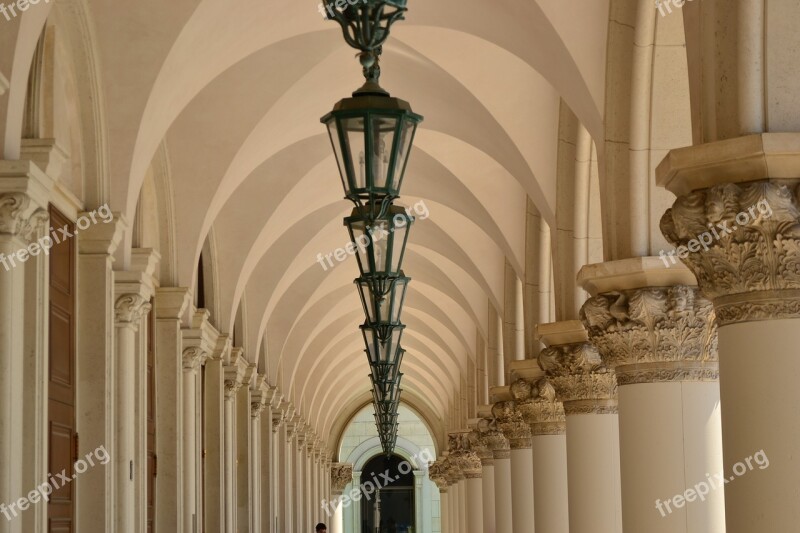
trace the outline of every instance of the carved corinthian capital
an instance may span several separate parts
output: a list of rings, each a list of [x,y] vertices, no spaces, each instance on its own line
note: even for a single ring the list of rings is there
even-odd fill
[[[542,350],[539,356],[539,365],[545,372],[549,381],[555,389],[557,397],[563,404],[565,415],[576,414],[604,414],[617,413],[617,384],[613,370],[608,369],[603,363],[597,350],[592,344],[584,342],[550,346]]]
[[[429,478],[436,484],[441,492],[446,492],[449,485],[446,469],[446,466],[443,461],[437,461],[432,463],[431,463],[428,469]]]
[[[137,327],[143,316],[149,312],[152,305],[139,294],[124,294],[118,298],[115,304],[115,317],[117,325],[131,325]]]
[[[224,382],[224,394],[226,399],[231,400],[233,399],[238,391],[242,387],[242,382],[232,379],[226,379]]]
[[[776,181],[766,180],[747,183],[718,185],[680,196],[662,218],[661,229],[666,238],[687,256],[682,260],[693,271],[703,292],[714,304],[719,325],[760,320],[800,317],[800,212],[798,199],[800,179]],[[697,242],[703,235],[708,245],[699,248]]]
[[[348,483],[352,482],[353,478],[353,465],[345,463],[331,463],[331,491],[336,495],[341,495]]]
[[[532,383],[523,379],[518,380],[511,385],[511,393],[516,403],[517,409],[525,422],[529,425],[533,436],[542,435],[555,435],[564,434],[566,430],[566,419],[563,404],[557,400],[555,390],[551,383],[545,378],[540,378]]]
[[[494,458],[492,450],[489,446],[481,429],[481,424],[479,421],[479,429],[468,434],[468,438],[470,450],[476,454],[482,465],[489,466],[493,464],[493,460]],[[484,428],[489,426],[485,425]],[[483,419],[481,422],[485,422]]]
[[[481,446],[485,447],[487,451],[487,458],[483,462],[488,465],[493,463],[493,459],[506,459],[510,457],[510,443],[498,426],[498,422],[495,418],[487,419],[479,419],[478,428],[480,434]],[[491,453],[491,460],[489,457]]]
[[[604,363],[615,370],[618,385],[674,381],[714,381],[718,379],[717,328],[712,304],[701,293],[696,287],[678,285],[672,287],[635,289],[606,294],[589,299],[581,310],[581,318],[588,332],[591,342],[598,350]]]
[[[191,347],[184,348],[182,355],[183,369],[186,371],[195,371],[205,364],[209,354],[199,346],[195,346]]]
[[[492,413],[497,421],[497,426],[507,439],[512,450],[528,448],[532,447],[532,434],[531,429],[528,423],[524,421],[521,413],[517,408],[514,401],[505,401],[495,403],[492,407]]]
[[[25,213],[30,203],[30,199],[28,195],[18,192],[6,193],[0,194],[0,233],[14,235],[18,233],[25,221]]]

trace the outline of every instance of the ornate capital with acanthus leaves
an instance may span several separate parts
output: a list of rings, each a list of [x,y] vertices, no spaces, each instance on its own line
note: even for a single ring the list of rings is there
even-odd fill
[[[511,450],[530,448],[532,447],[532,433],[530,425],[524,420],[521,413],[517,408],[514,401],[503,401],[495,403],[492,407],[492,413],[497,421],[497,426],[508,440]]]
[[[151,309],[151,304],[139,294],[124,294],[116,300],[115,307],[115,317],[117,325],[127,325],[137,328],[141,320]]]
[[[604,294],[589,299],[581,309],[581,318],[588,332],[591,342],[598,350],[604,363],[615,370],[618,385],[678,381],[718,381],[717,328],[712,303],[703,296],[698,288],[682,285],[669,287],[650,287]]]
[[[488,421],[482,419],[479,423],[479,430],[474,430],[467,435],[470,449],[472,451],[476,454],[483,466],[492,466],[494,458],[493,452],[488,443],[484,432],[486,427],[488,429]]]
[[[510,386],[511,395],[516,403],[516,407],[522,418],[530,427],[533,436],[542,435],[557,435],[566,433],[566,419],[563,404],[557,400],[555,389],[547,378],[540,378],[532,383],[523,379],[519,379]]]
[[[592,344],[585,342],[555,345],[541,350],[539,357],[539,365],[544,370],[549,381],[555,389],[557,397],[563,404],[565,415],[576,414],[612,414],[618,412],[617,401],[617,384],[614,372],[603,364],[597,349]]]
[[[38,232],[46,228],[49,221],[49,214],[46,209],[32,207],[30,195],[20,192],[0,193],[0,234],[18,235],[28,242],[33,240]],[[33,212],[29,213],[32,208]]]
[[[182,355],[183,369],[190,372],[195,371],[205,364],[209,354],[199,346],[191,346],[193,347],[188,347],[183,350]]]
[[[767,179],[748,183],[716,185],[680,196],[661,219],[661,229],[666,238],[683,252],[683,261],[694,273],[704,294],[713,302],[720,325],[763,320],[800,317],[800,184],[798,179]],[[710,244],[696,246],[701,237]]]
[[[441,492],[447,492],[447,488],[449,487],[449,482],[444,461],[435,461],[428,466],[428,473],[429,477],[438,487]]]
[[[352,482],[353,478],[353,465],[348,463],[332,463],[330,468],[331,470],[331,491],[336,495],[341,495],[348,483]]]
[[[471,449],[471,441],[468,433],[457,433],[449,435],[449,451],[447,459],[466,479],[481,478],[482,468],[481,459],[475,451]]]
[[[224,395],[227,400],[232,400],[236,394],[242,386],[242,382],[237,380],[229,379],[224,381]]]

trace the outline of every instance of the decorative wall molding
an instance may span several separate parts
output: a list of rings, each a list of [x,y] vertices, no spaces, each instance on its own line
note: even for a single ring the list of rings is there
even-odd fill
[[[767,179],[743,184],[730,183],[696,191],[679,197],[661,219],[661,229],[666,238],[677,247],[686,246],[688,251],[683,261],[693,271],[704,294],[715,303],[719,325],[752,321],[800,317],[800,211],[798,198],[800,179],[774,180]],[[714,232],[716,236],[706,249],[688,250],[689,242],[708,232]],[[744,225],[743,213],[748,216]]]

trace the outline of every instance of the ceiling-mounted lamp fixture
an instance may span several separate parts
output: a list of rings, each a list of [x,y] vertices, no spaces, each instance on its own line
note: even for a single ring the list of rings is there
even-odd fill
[[[324,0],[327,17],[340,23],[346,43],[358,50],[365,83],[349,97],[341,100],[320,121],[326,125],[338,167],[345,197],[355,204],[352,214],[344,220],[356,249],[360,276],[355,280],[365,314],[365,322],[361,327],[371,372],[376,423],[384,452],[389,455],[394,451],[397,435],[401,372],[400,367],[404,351],[399,343],[405,326],[399,321],[409,280],[402,271],[402,262],[409,231],[414,219],[401,207],[392,204],[398,198],[417,127],[424,118],[412,111],[408,102],[392,97],[379,85],[381,52],[393,23],[404,18],[407,0],[361,0],[343,3],[336,0]]]

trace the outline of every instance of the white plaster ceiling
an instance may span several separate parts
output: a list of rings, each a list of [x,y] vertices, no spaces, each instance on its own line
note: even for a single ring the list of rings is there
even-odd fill
[[[341,418],[353,415],[343,411],[368,390],[367,366],[358,327],[363,313],[353,284],[358,269],[353,259],[324,272],[315,258],[344,245],[347,237],[341,220],[351,208],[343,199],[331,148],[319,118],[362,83],[360,68],[335,23],[323,20],[317,10],[318,0],[136,0],[86,0],[93,36],[106,132],[110,204],[133,220],[140,189],[157,149],[165,142],[169,156],[176,222],[177,285],[193,287],[199,254],[212,228],[217,242],[219,316],[213,318],[222,332],[231,332],[240,302],[246,301],[246,357],[267,372],[323,436]],[[547,221],[554,223],[559,104],[562,97],[596,139],[602,135],[608,0],[410,0],[407,20],[397,23],[382,56],[382,85],[426,116],[412,154],[400,204],[425,203],[431,215],[413,227],[405,270],[413,279],[404,316],[407,325],[404,388],[422,411],[443,421],[480,336],[487,337],[489,303],[502,310],[506,258],[519,275],[524,275],[526,196]],[[3,38],[21,45],[0,58],[2,71],[30,56],[38,30],[33,19]],[[4,134],[5,154],[13,154],[19,136],[8,129]],[[123,266],[131,245],[129,236],[121,254]]]

